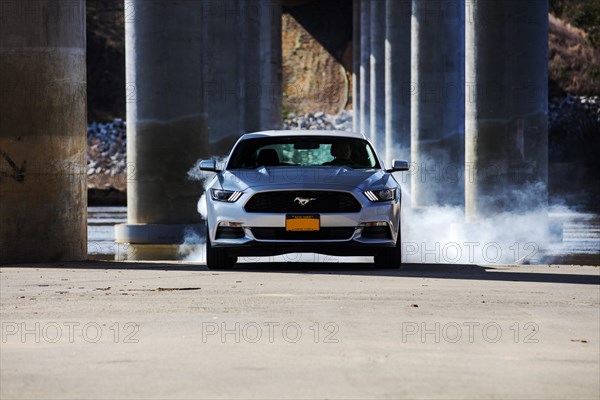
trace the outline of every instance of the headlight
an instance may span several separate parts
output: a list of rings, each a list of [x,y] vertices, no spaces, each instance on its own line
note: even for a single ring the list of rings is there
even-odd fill
[[[243,192],[235,191],[222,190],[216,189],[212,189],[210,190],[212,199],[216,201],[229,202],[235,202],[242,196]]]
[[[396,188],[392,189],[384,189],[382,190],[366,191],[362,193],[372,202],[383,202],[392,200],[396,198]]]

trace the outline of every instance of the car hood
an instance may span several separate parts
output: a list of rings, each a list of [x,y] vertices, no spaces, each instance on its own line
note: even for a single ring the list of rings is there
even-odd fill
[[[388,186],[388,180],[393,179],[390,174],[379,169],[359,170],[341,166],[336,167],[262,167],[255,169],[249,169],[227,170],[217,176],[222,188],[228,190],[241,191],[251,188],[258,190],[273,189],[277,190],[288,188],[292,189],[331,188],[337,188],[347,190],[357,188],[362,190],[382,188]],[[396,186],[395,182],[392,186]]]

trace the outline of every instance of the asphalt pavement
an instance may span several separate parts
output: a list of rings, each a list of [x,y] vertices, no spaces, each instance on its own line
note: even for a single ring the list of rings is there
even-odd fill
[[[244,264],[229,272],[209,271],[200,263],[141,263],[88,262],[45,265],[3,266],[0,270],[0,395],[1,399],[208,398],[475,398],[598,399],[600,395],[600,268],[591,266],[498,266],[409,264],[400,270],[375,270],[372,264],[282,263]]]

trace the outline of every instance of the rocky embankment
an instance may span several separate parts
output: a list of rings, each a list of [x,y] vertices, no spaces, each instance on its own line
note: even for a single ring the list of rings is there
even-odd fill
[[[98,123],[94,122],[89,124],[87,134],[87,179],[88,189],[101,190],[114,189],[120,191],[125,191],[127,185],[126,122],[121,119],[117,119],[108,123]],[[312,113],[301,115],[290,114],[284,121],[284,129],[336,130],[352,130],[352,111],[344,111],[338,115],[328,115],[322,112]]]
[[[343,110],[339,115],[329,115],[322,112],[312,113],[307,113],[302,115],[290,114],[284,119],[283,125],[283,129],[296,130],[294,129],[309,130],[335,130],[352,131],[353,127],[353,116],[352,111],[347,111]]]
[[[552,99],[549,103],[549,142],[550,156],[562,161],[595,161],[596,165],[600,164],[597,159],[600,149],[600,96],[578,96],[567,95],[562,97]]]
[[[549,103],[549,147],[551,164],[564,165],[575,162],[585,167],[590,174],[600,170],[598,155],[600,151],[600,96],[577,96],[567,95],[562,97],[552,99]],[[88,188],[100,192],[100,198],[108,191],[125,192],[127,184],[126,131],[126,122],[119,118],[109,123],[91,123],[88,128],[87,171]],[[290,114],[283,121],[283,129],[332,130],[352,130],[352,111],[343,111],[337,115],[329,115],[322,112],[308,113],[302,115]],[[95,193],[93,197],[97,198],[99,193]],[[111,198],[119,195],[112,193]]]
[[[554,203],[565,203],[578,209],[600,212],[600,157],[600,100],[600,96],[578,96],[567,95],[562,97],[553,99],[549,104],[549,192]]]
[[[126,122],[118,118],[108,123],[99,123],[93,122],[88,125],[87,136],[87,172],[88,204],[93,205],[124,205],[126,200],[125,192],[127,187]]]

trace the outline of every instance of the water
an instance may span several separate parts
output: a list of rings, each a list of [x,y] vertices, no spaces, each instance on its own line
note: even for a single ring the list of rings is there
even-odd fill
[[[557,264],[600,265],[600,215],[596,214],[559,211],[550,213],[549,218],[555,239],[552,243],[547,244],[538,256],[533,259],[530,263]],[[116,245],[114,241],[114,224],[126,223],[127,215],[126,207],[88,207],[88,250],[91,259],[114,260],[116,254],[125,250],[126,245]],[[287,256],[263,258],[267,261],[314,262],[330,262],[338,260],[338,258],[317,255],[301,254],[292,254]],[[368,262],[367,258],[361,257],[360,260],[354,258],[352,262]],[[339,258],[339,261],[346,261],[350,258]],[[256,262],[258,258],[246,260]]]
[[[550,223],[558,227],[563,230],[556,233],[559,234],[558,240],[548,245],[544,252],[544,256],[539,260],[544,263],[576,264],[581,265],[600,265],[600,216],[596,214],[586,213],[564,212],[559,212],[555,213],[550,213]]]
[[[114,225],[127,222],[127,207],[88,207],[88,252],[90,259],[114,260],[119,249],[115,242]]]

